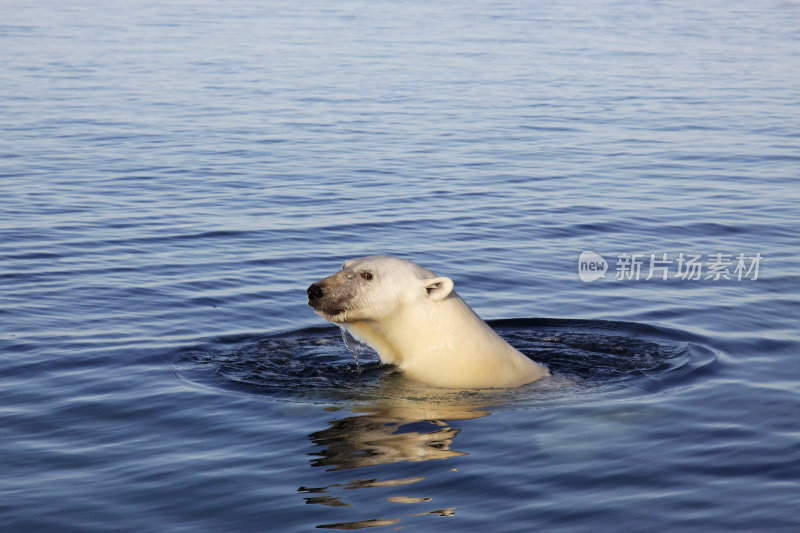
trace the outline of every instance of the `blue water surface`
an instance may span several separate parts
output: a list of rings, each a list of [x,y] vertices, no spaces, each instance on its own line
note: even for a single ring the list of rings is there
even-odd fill
[[[542,2],[204,1],[4,1],[0,27],[0,466],[0,528],[4,531],[298,531],[365,528],[417,531],[797,531],[800,499],[800,186],[800,3],[788,1],[587,1]],[[554,369],[554,378],[513,391],[431,391],[413,385],[363,351],[358,365],[338,334],[306,306],[306,286],[338,269],[344,259],[377,253],[403,256],[453,279],[460,295],[514,345]],[[578,275],[578,256],[592,250],[608,261],[606,277],[586,283]],[[704,269],[698,279],[678,275],[679,260],[694,254]],[[725,276],[711,276],[713,259],[728,259]],[[623,266],[632,253],[644,262],[637,275]],[[735,270],[740,255],[759,272]],[[664,258],[667,280],[649,265]]]

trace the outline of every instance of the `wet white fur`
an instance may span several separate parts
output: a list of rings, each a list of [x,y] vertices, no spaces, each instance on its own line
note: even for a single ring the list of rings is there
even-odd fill
[[[384,363],[396,365],[408,378],[434,386],[452,388],[509,388],[528,383],[550,375],[547,368],[532,361],[510,345],[492,330],[453,290],[453,282],[448,278],[440,277],[409,261],[383,255],[349,260],[340,272],[323,280],[329,291],[344,290],[352,307],[337,315],[320,314],[327,319],[345,326],[353,336],[375,348]],[[360,275],[369,271],[373,276],[373,280],[364,280]]]

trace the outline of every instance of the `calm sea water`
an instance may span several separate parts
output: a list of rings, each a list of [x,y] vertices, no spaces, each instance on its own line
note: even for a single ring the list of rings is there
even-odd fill
[[[3,1],[0,29],[0,303],[0,519],[2,531],[299,531],[369,527],[421,531],[797,531],[800,500],[800,186],[800,4],[789,1],[364,2],[27,1]],[[458,292],[516,346],[555,369],[554,379],[520,389],[482,394],[422,391],[362,353],[360,375],[342,339],[306,306],[305,287],[338,269],[344,259],[378,253],[400,255],[454,279]],[[605,278],[585,283],[578,277],[578,256],[591,250],[609,261]],[[679,254],[700,256],[701,279],[680,279]],[[709,277],[716,253],[728,257],[728,279]],[[643,253],[641,272],[626,271],[626,254]],[[736,273],[738,255],[760,269]]]

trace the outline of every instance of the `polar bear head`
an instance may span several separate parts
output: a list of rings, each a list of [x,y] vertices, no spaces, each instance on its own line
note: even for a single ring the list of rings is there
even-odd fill
[[[346,261],[341,271],[308,286],[308,304],[325,319],[338,324],[358,340],[369,345],[377,351],[383,363],[395,365],[410,379],[432,386],[454,388],[487,388],[512,387],[531,382],[549,375],[547,368],[532,361],[510,345],[488,326],[453,290],[453,282],[407,260],[384,256],[373,256]]]
[[[442,300],[453,294],[453,281],[446,277],[438,277],[432,272],[410,261],[388,256],[371,256],[346,261],[340,271],[311,285],[307,290],[309,305],[326,320],[337,323],[345,323],[367,320],[380,320],[397,312],[402,308],[420,303]]]

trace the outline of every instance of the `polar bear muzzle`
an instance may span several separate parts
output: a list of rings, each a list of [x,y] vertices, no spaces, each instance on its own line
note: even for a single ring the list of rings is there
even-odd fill
[[[308,305],[327,319],[339,315],[345,311],[344,303],[338,299],[331,298],[331,292],[324,282],[320,281],[312,284],[307,288],[308,300]]]

